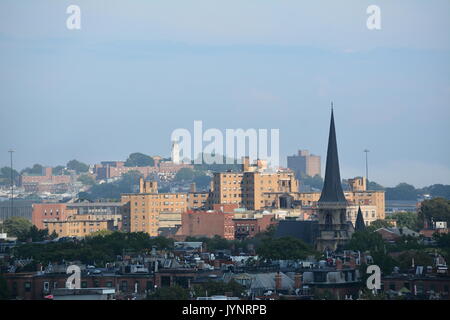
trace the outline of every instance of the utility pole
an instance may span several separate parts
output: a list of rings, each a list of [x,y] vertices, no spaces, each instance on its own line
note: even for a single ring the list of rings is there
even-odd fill
[[[366,183],[368,183],[368,153],[371,152],[367,149],[364,150],[364,151],[366,155]]]
[[[10,215],[13,216],[13,210],[14,206],[13,202],[14,192],[14,182],[13,165],[13,152],[16,152],[12,149],[11,148],[8,152],[10,153],[10,164],[11,174],[10,172],[11,178],[11,197],[10,201],[11,207],[10,205],[11,210]]]

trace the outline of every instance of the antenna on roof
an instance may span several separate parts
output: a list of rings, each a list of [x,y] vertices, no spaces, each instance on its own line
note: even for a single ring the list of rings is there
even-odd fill
[[[333,102],[333,101],[331,101],[331,111],[333,111],[333,105],[334,107]]]

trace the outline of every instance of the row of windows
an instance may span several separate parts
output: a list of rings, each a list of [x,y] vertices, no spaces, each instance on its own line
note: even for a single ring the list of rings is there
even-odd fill
[[[163,202],[153,202],[147,203],[151,206],[171,205],[183,205],[186,203],[183,201],[179,202],[165,201]],[[135,206],[137,207],[139,206],[137,202],[135,202]],[[142,205],[144,207],[146,206],[145,202],[143,202]]]

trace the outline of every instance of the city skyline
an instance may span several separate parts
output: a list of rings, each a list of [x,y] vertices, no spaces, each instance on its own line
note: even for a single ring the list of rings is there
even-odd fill
[[[65,26],[67,0],[57,4],[5,1],[1,5],[0,33],[1,61],[0,89],[1,119],[11,119],[0,128],[0,166],[9,166],[8,148],[14,147],[15,168],[23,168],[36,163],[55,166],[74,159],[89,163],[124,159],[132,152],[166,156],[170,155],[170,133],[177,128],[191,128],[194,120],[202,120],[208,128],[280,128],[280,164],[286,166],[286,157],[306,148],[324,159],[329,103],[334,100],[342,178],[365,175],[365,149],[369,149],[369,178],[387,187],[406,182],[419,187],[436,183],[450,184],[447,119],[449,115],[450,83],[448,76],[450,42],[448,38],[450,4],[444,1],[425,3],[418,1],[378,1],[382,14],[382,30],[370,31],[366,27],[368,1],[349,1],[350,6],[342,6],[330,1],[325,4],[263,3],[254,11],[252,3],[244,4],[233,1],[211,5],[204,1],[188,5],[180,2],[168,4],[131,1],[126,4],[78,1],[82,11],[82,30],[68,31]]]

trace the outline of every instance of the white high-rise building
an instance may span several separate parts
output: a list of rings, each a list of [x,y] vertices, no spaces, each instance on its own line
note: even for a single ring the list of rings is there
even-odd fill
[[[179,146],[178,142],[174,141],[173,140],[172,145],[171,158],[173,163],[176,164],[180,164],[180,153]]]

